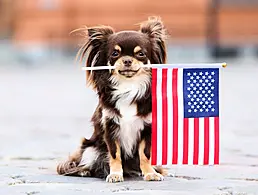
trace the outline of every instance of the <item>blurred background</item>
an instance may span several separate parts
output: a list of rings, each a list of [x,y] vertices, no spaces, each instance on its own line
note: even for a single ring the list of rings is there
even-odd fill
[[[132,0],[128,1],[124,0],[93,0],[95,1],[84,0],[0,0],[0,21],[1,59],[16,61],[28,63],[38,63],[39,59],[44,60],[60,60],[64,57],[74,57],[78,44],[78,39],[68,34],[73,30],[87,24],[87,26],[102,24],[113,26],[116,30],[131,29],[138,29],[137,23],[147,19],[151,15],[158,15],[162,17],[171,37],[169,41],[171,48],[176,50],[170,55],[174,54],[173,61],[188,54],[189,58],[209,57],[213,61],[220,57],[236,57],[250,55],[258,56],[258,25],[255,24],[258,19],[258,0],[186,0],[182,1],[178,0]]]
[[[170,35],[168,43],[168,63],[224,62],[228,62],[228,67],[223,69],[222,110],[222,161],[228,163],[251,163],[258,155],[256,150],[258,126],[256,120],[258,116],[257,96],[253,94],[258,90],[256,86],[258,73],[258,0],[115,0],[0,0],[0,149],[0,159],[48,159],[63,158],[77,146],[81,136],[91,136],[92,130],[89,121],[96,105],[96,98],[95,93],[86,87],[85,73],[80,69],[82,65],[75,61],[75,55],[78,50],[79,38],[68,34],[73,30],[80,27],[103,24],[112,26],[117,30],[138,29],[137,23],[147,19],[151,14],[161,16]],[[246,154],[251,161],[246,160]]]

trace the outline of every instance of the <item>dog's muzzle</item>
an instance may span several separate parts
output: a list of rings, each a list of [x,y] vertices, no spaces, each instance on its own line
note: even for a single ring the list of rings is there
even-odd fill
[[[139,70],[139,65],[136,64],[138,64],[135,59],[129,56],[125,56],[120,59],[120,62],[121,66],[119,68],[118,72],[119,74],[124,76],[128,78],[133,77]]]
[[[118,73],[124,76],[129,78],[133,76],[137,73],[139,69],[137,70],[127,69],[123,69],[125,70],[121,70],[117,71],[120,72]]]

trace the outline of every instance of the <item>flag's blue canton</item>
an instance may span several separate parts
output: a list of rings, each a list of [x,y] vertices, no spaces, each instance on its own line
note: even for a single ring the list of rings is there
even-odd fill
[[[212,117],[216,117],[219,116],[219,68],[207,68],[201,69],[183,69],[183,83],[184,105],[184,117],[187,118]]]

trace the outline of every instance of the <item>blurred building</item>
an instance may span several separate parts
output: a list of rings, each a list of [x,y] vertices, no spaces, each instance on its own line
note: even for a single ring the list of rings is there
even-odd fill
[[[157,15],[161,16],[171,36],[170,42],[186,43],[232,45],[253,44],[258,42],[258,0],[159,0],[161,1],[153,0],[81,0],[0,0],[0,36],[9,36],[14,44],[25,44],[29,43],[57,45],[70,44],[74,44],[74,37],[69,35],[69,32],[84,25],[89,26],[103,24],[113,26],[116,30],[131,29],[137,29],[136,24],[146,19],[151,15]]]
[[[186,0],[182,1],[176,0],[162,0],[161,2],[148,0],[96,0],[92,1],[86,0],[24,0],[15,2],[15,16],[14,39],[17,41],[29,41],[44,42],[55,41],[61,43],[69,39],[69,32],[74,29],[85,25],[89,26],[101,24],[109,25],[113,27],[117,30],[130,29],[135,29],[139,28],[135,24],[147,19],[148,15],[160,15],[164,21],[171,35],[174,40],[185,39],[204,41],[206,32],[205,30],[206,24],[206,20],[207,0]]]

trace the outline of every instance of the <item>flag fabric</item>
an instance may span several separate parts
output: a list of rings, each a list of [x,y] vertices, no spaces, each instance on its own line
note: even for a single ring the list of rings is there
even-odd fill
[[[212,165],[219,164],[219,104],[220,80],[219,78],[220,68],[152,68],[152,152],[151,161],[152,165],[171,165],[176,164],[199,165]]]

